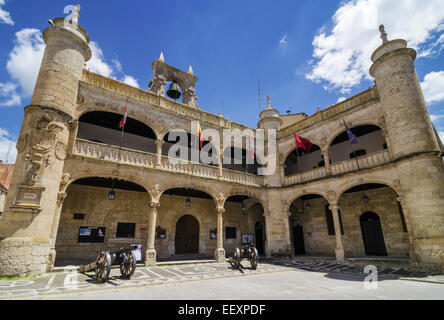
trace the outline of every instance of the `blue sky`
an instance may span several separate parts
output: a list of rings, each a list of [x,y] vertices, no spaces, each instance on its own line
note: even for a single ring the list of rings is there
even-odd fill
[[[152,1],[90,0],[77,2],[82,6],[79,23],[88,31],[92,41],[94,59],[87,65],[91,70],[146,89],[152,75],[151,62],[164,52],[165,62],[186,72],[191,64],[195,75],[199,77],[197,87],[198,103],[201,109],[217,114],[221,111],[230,120],[255,127],[259,119],[258,80],[261,84],[262,108],[265,107],[266,95],[270,95],[272,106],[284,114],[288,110],[313,114],[319,106],[323,109],[372,86],[373,82],[368,73],[371,52],[380,44],[378,25],[385,24],[389,39],[404,38],[420,53],[415,64],[435,126],[444,137],[444,60],[442,52],[444,45],[444,6],[437,0],[361,0],[339,1],[324,0],[302,1],[206,1],[188,0]],[[0,0],[0,129],[0,159],[4,160],[9,146],[17,140],[23,116],[23,109],[29,102],[44,47],[40,34],[47,26],[47,19],[66,16],[63,12],[65,6],[74,3],[51,0]],[[9,161],[13,161],[15,151],[11,149]]]

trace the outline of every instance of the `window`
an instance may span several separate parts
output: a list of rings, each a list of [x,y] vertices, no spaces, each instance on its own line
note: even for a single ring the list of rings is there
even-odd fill
[[[325,209],[326,213],[326,218],[328,231],[328,235],[335,235],[334,220],[332,212],[329,208],[329,205],[326,205]],[[338,211],[339,219],[341,231],[341,234],[344,235],[344,234],[341,215],[339,209]]]
[[[117,228],[116,238],[134,238],[135,236],[135,228],[136,224],[134,223],[118,223]]]
[[[73,216],[73,220],[84,220],[85,216],[85,214],[77,213],[76,212]]]
[[[234,227],[226,227],[226,239],[236,239],[236,228]]]

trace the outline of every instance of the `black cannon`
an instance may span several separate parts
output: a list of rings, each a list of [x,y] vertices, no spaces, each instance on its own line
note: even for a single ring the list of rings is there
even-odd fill
[[[240,267],[242,259],[247,259],[249,260],[251,264],[251,268],[256,271],[258,264],[258,252],[256,248],[255,248],[253,244],[252,244],[248,246],[243,246],[240,248],[236,248],[234,252],[233,261],[234,268],[238,269]]]
[[[116,251],[104,251],[99,254],[96,261],[88,265],[80,266],[79,270],[83,273],[88,271],[95,270],[96,280],[103,282],[107,280],[109,276],[111,269],[112,265],[120,265],[120,269],[122,277],[128,279],[134,274],[136,267],[136,252],[130,248],[125,249],[121,248]]]

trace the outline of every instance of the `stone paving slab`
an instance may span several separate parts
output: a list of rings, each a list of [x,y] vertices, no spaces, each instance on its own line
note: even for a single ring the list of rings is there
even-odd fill
[[[362,279],[367,276],[362,265],[340,264],[335,262],[280,259],[265,259],[260,262],[257,270],[251,270],[248,260],[242,262],[243,268],[236,270],[228,263],[197,264],[191,265],[177,265],[157,267],[137,267],[136,272],[130,280],[120,278],[120,269],[112,269],[109,280],[104,283],[96,282],[93,271],[86,274],[71,272],[46,274],[38,277],[9,281],[0,281],[0,299],[29,298],[40,296],[48,296],[86,291],[96,291],[134,287],[153,286],[164,284],[169,284],[198,281],[212,279],[220,279],[289,271],[293,270],[341,275],[354,276]],[[399,267],[378,267],[378,274],[379,280],[390,279],[398,279],[429,282],[444,284],[444,275],[431,275],[419,270],[410,269]]]

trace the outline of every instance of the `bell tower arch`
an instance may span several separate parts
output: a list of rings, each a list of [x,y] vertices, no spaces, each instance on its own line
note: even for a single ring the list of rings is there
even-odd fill
[[[162,52],[158,60],[154,60],[152,65],[153,71],[153,77],[149,84],[148,91],[152,92],[158,95],[164,96],[167,82],[177,83],[182,90],[182,103],[194,108],[199,109],[197,102],[197,97],[195,93],[195,89],[198,78],[193,73],[192,67],[190,65],[188,72],[185,72],[175,68],[165,63],[164,56]]]

